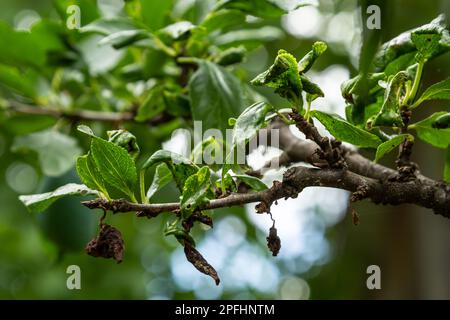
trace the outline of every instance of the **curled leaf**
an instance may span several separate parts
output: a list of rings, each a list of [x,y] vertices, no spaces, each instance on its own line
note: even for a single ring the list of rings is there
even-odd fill
[[[136,137],[132,134],[125,130],[122,129],[118,130],[112,130],[107,132],[108,137],[108,141],[126,149],[133,159],[137,158],[140,152],[140,149],[137,143]]]
[[[298,69],[301,74],[302,74],[308,71],[312,66],[318,57],[320,57],[327,49],[327,44],[324,42],[318,41],[313,44],[312,49],[312,50],[307,53],[298,63]]]
[[[124,246],[124,242],[120,231],[117,229],[107,224],[102,224],[100,230],[99,235],[88,243],[85,249],[88,254],[94,257],[113,258],[118,263],[122,262],[123,258]]]
[[[220,281],[220,280],[216,271],[206,260],[189,242],[185,242],[184,249],[185,254],[187,259],[196,269],[205,274],[209,276],[215,280],[216,285],[219,285]]]
[[[301,103],[302,97],[302,84],[296,59],[291,54],[284,50],[279,50],[274,62],[272,66],[267,70],[259,75],[250,82],[256,86],[265,86],[275,88],[275,92],[281,96],[296,104]]]

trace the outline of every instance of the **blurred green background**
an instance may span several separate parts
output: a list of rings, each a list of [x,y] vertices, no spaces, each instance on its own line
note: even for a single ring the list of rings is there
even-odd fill
[[[217,210],[213,213],[215,227],[210,230],[195,230],[200,251],[217,270],[223,282],[217,288],[211,279],[197,272],[186,260],[175,239],[163,237],[162,232],[168,217],[163,215],[150,220],[127,215],[108,216],[107,222],[120,229],[125,239],[125,259],[119,266],[112,260],[96,259],[85,254],[84,246],[95,235],[100,212],[93,212],[79,205],[79,198],[62,200],[42,214],[30,214],[18,199],[18,195],[51,190],[62,184],[78,180],[74,170],[56,179],[42,174],[34,154],[10,152],[15,136],[27,133],[32,128],[46,125],[44,119],[17,117],[0,123],[0,299],[9,299],[315,299],[450,299],[450,250],[450,222],[426,209],[405,205],[397,207],[378,206],[365,202],[354,205],[361,218],[359,226],[354,226],[347,211],[347,193],[338,190],[310,188],[297,199],[281,203],[273,209],[282,243],[280,256],[273,259],[266,247],[265,238],[271,222],[268,216],[256,216],[252,207]],[[243,65],[243,77],[250,79],[270,65],[278,49],[283,48],[298,56],[305,54],[315,40],[325,40],[330,48],[314,67],[312,78],[319,83],[327,96],[315,107],[343,114],[344,102],[340,96],[340,83],[356,73],[360,41],[357,2],[350,0],[340,1],[323,0],[307,2],[314,4],[299,9],[270,24],[283,29],[283,36],[254,50]],[[450,2],[445,0],[392,0],[382,12],[384,20],[384,41],[403,31],[429,22],[439,14],[450,12]],[[23,28],[41,18],[59,19],[51,1],[16,0],[0,2],[0,19],[17,28]],[[152,14],[156,24],[173,10],[189,11],[194,24],[214,1],[186,1],[148,0],[155,4]],[[422,173],[440,180],[445,154],[418,141],[412,158],[419,163]],[[164,140],[157,131],[144,126],[129,127],[136,134],[144,155],[150,155]],[[428,64],[425,73],[425,83],[430,84],[448,77],[450,69],[450,55],[446,54]],[[368,290],[366,286],[366,268],[373,263],[381,268],[381,290]],[[81,290],[67,290],[66,285],[66,267],[77,264],[81,269]],[[177,200],[175,188],[170,185],[157,195],[160,202]],[[430,103],[415,115],[418,119],[439,109],[439,103]],[[82,148],[86,150],[88,141],[75,133]],[[273,103],[284,104],[266,91],[261,90]],[[100,133],[110,127],[99,124],[96,128]],[[385,164],[392,165],[394,157],[384,159]],[[171,141],[166,148],[176,148],[176,141]],[[0,39],[0,50],[9,45]],[[82,25],[89,16],[82,11]],[[257,164],[262,157],[255,155],[252,161]],[[165,130],[176,128],[176,123]]]

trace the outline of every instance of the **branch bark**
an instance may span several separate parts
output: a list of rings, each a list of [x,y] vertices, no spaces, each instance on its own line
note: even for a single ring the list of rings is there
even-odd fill
[[[409,203],[432,209],[437,214],[450,218],[450,186],[438,182],[428,183],[419,179],[403,182],[386,180],[382,181],[360,175],[345,169],[320,169],[298,166],[285,171],[282,182],[275,182],[271,188],[264,191],[252,193],[235,193],[223,198],[213,200],[197,209],[203,210],[220,208],[259,202],[256,208],[257,213],[269,212],[272,204],[277,200],[284,198],[295,198],[304,188],[314,186],[339,188],[352,192],[355,196],[355,200],[370,199],[377,204],[384,204],[397,205],[405,203]],[[102,198],[83,202],[85,206],[91,209],[98,208],[115,212],[139,212],[139,216],[154,217],[164,212],[177,212],[180,208],[179,203],[143,204],[132,203],[123,199],[109,201]]]

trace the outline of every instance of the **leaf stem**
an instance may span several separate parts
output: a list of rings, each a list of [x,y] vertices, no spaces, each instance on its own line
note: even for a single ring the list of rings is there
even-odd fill
[[[422,59],[421,61],[419,61],[414,81],[413,86],[407,97],[406,102],[407,104],[414,100],[418,90],[420,84],[423,71],[423,68],[425,63]],[[413,107],[409,108],[412,109],[416,107],[418,107],[414,104],[413,103]]]
[[[148,204],[149,203],[149,199],[146,197],[145,186],[145,170],[141,170],[140,173],[140,178],[139,176],[140,184],[140,194],[142,203]]]

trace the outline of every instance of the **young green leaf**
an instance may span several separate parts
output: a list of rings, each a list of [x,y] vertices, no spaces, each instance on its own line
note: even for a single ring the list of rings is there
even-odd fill
[[[403,71],[398,73],[390,80],[386,89],[384,97],[384,101],[380,111],[376,116],[368,120],[367,125],[369,128],[379,126],[386,126],[390,127],[395,126],[399,127],[403,125],[403,121],[400,112],[400,100],[403,86],[408,79],[407,73]]]
[[[130,196],[130,198],[134,198],[134,187],[137,180],[137,173],[134,161],[130,155],[125,149],[105,140],[98,138],[93,138],[91,144],[91,150],[93,159],[102,177],[107,183]]]
[[[97,168],[92,157],[91,153],[86,154],[88,155],[81,156],[77,158],[76,167],[77,173],[83,183],[89,188],[102,192],[107,197],[109,197],[108,188],[105,182]]]
[[[203,129],[216,128],[224,132],[227,127],[227,122],[228,118],[237,116],[243,108],[243,95],[241,85],[238,79],[225,69],[211,62],[199,60],[199,68],[191,78],[189,82],[189,89],[193,120],[196,121],[202,121]]]
[[[99,43],[99,45],[111,45],[113,48],[118,49],[131,45],[141,40],[146,39],[150,39],[151,35],[145,30],[124,30],[122,31],[116,32],[109,35],[102,39]]]
[[[262,128],[263,128],[267,125],[266,118],[268,113],[274,110],[272,106],[264,102],[258,102],[246,108],[239,116],[236,120],[233,130],[232,139],[233,144],[235,145],[244,143],[249,140],[256,136],[257,132]]]
[[[443,112],[438,112],[423,120],[414,124],[410,125],[411,128],[416,130],[418,137],[422,140],[438,148],[447,148],[450,143],[450,128],[442,129],[438,129],[433,127],[433,123],[441,116],[442,116],[448,113],[441,111]]]
[[[32,212],[41,212],[48,208],[52,203],[65,196],[73,195],[78,196],[85,196],[92,195],[99,196],[98,192],[90,189],[84,185],[71,183],[60,187],[53,191],[41,194],[25,195],[19,196],[20,201]]]
[[[273,65],[269,69],[255,77],[251,82],[252,85],[259,86],[265,86],[275,88],[276,93],[290,101],[300,108],[301,108],[302,94],[302,84],[296,59],[285,50],[279,50]]]
[[[40,165],[42,170],[45,175],[53,177],[59,176],[70,170],[73,166],[75,159],[80,155],[82,151],[78,145],[77,140],[71,137],[54,130],[50,129],[44,131],[38,132],[23,136],[19,136],[15,138],[12,148],[11,148],[13,152],[24,151],[30,150],[37,153]]]
[[[177,185],[179,190],[183,190],[184,185],[188,177],[194,174],[198,171],[198,167],[188,159],[181,155],[165,150],[159,150],[152,155],[144,164],[141,170],[145,170],[152,166],[156,164],[165,163],[171,172]]]
[[[427,100],[450,100],[450,78],[447,78],[446,80],[436,83],[426,89],[422,94],[420,98],[416,101],[412,107],[413,108],[417,107],[419,105],[423,102]]]
[[[391,139],[379,145],[377,149],[375,159],[374,161],[377,162],[388,153],[390,152],[396,148],[407,139],[411,140],[415,139],[411,135],[407,134],[401,134],[403,135],[399,135],[395,136]]]
[[[268,189],[267,185],[259,179],[255,177],[247,175],[235,175],[232,177],[236,178],[247,185],[252,189],[255,191],[262,191]]]
[[[172,173],[168,167],[165,163],[160,163],[156,168],[152,183],[149,188],[146,195],[148,199],[151,199],[154,194],[158,191],[160,190],[166,185],[173,179]]]
[[[349,123],[339,116],[335,114],[329,114],[316,110],[311,111],[311,115],[321,122],[330,133],[337,139],[343,141],[348,142],[356,146],[363,148],[377,148],[382,141],[377,136],[370,133],[364,130]]]
[[[208,202],[210,197],[212,197],[211,185],[210,172],[208,167],[202,167],[197,173],[192,175],[187,179],[185,184],[183,188],[180,204],[181,213],[183,218],[184,219],[188,218],[199,206]]]

